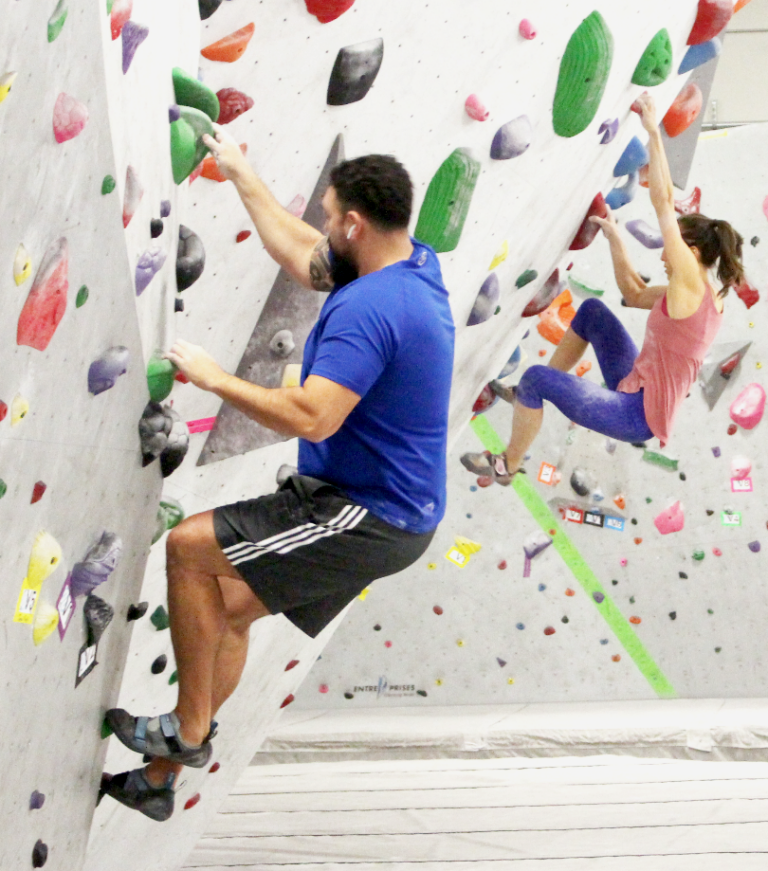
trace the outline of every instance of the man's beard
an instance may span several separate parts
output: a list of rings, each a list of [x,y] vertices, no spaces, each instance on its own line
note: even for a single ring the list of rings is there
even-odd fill
[[[359,276],[358,268],[348,256],[339,254],[328,242],[331,255],[331,276],[336,287],[342,287],[357,279]]]

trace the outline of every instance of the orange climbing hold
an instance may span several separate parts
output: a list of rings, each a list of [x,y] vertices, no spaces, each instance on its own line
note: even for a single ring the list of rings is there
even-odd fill
[[[201,170],[200,174],[205,178],[211,180],[221,183],[227,181],[226,177],[221,173],[213,156],[209,156],[204,159],[200,165]],[[242,153],[247,154],[247,143],[241,143],[240,148]]]
[[[665,130],[669,137],[676,137],[685,131],[693,122],[700,113],[703,102],[703,96],[701,90],[695,82],[689,82],[680,92],[667,112],[662,121]]]
[[[581,361],[576,368],[576,375],[581,378],[585,373],[591,370],[592,366],[591,361]]]
[[[203,48],[200,53],[209,60],[231,63],[239,59],[245,51],[255,31],[255,24],[252,22],[225,37]]]
[[[633,616],[629,618],[629,622],[635,625],[639,625],[642,622],[640,617],[635,616]]]
[[[42,260],[31,289],[20,314],[17,329],[17,344],[31,347],[41,351],[46,349],[66,310],[68,283],[68,247],[66,238],[62,237],[49,246]]]
[[[576,312],[572,305],[572,298],[570,290],[566,289],[556,297],[547,309],[539,314],[540,323],[536,327],[541,336],[556,345],[560,342],[575,316]]]
[[[749,0],[737,0],[734,6],[733,11],[734,14],[739,11],[751,1]]]

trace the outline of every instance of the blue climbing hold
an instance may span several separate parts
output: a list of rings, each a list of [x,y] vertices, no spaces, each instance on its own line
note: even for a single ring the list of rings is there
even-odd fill
[[[638,170],[643,166],[648,163],[649,157],[647,149],[636,135],[629,142],[614,168],[613,173],[614,177],[622,177]]]
[[[638,185],[638,173],[634,172],[628,175],[624,183],[613,188],[605,198],[605,202],[612,210],[616,210],[626,205],[633,200],[636,194]]]
[[[706,42],[690,46],[685,54],[678,70],[678,74],[682,74],[704,64],[718,56],[722,49],[722,41],[720,37],[716,37]]]

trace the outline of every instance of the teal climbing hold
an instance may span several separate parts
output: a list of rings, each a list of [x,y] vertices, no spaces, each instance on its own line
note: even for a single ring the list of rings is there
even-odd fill
[[[523,272],[516,280],[515,285],[517,288],[521,288],[535,280],[538,276],[538,271],[530,269]]]
[[[662,28],[655,35],[649,43],[635,68],[632,78],[632,83],[644,87],[652,87],[663,83],[668,77],[672,68],[673,55],[670,37],[666,28]]]
[[[437,252],[448,252],[454,250],[458,245],[480,171],[480,163],[471,154],[467,148],[457,148],[441,165],[431,180],[422,205],[414,234],[417,239],[429,245]]]
[[[214,122],[218,121],[220,110],[219,99],[213,91],[197,79],[189,75],[182,69],[174,66],[172,73],[174,90],[176,103],[182,106],[192,107],[206,114]]]
[[[110,175],[106,175],[103,180],[101,190],[102,195],[106,195],[114,191],[116,186],[115,179]]]
[[[563,137],[572,137],[584,131],[595,117],[607,83],[613,56],[613,38],[602,16],[596,9],[582,22],[570,38],[561,62],[553,107],[553,126],[556,134]]]
[[[176,368],[170,360],[164,358],[157,353],[149,359],[147,366],[147,382],[151,400],[157,402],[164,400],[170,393],[173,387],[176,372]]]
[[[158,605],[154,612],[150,615],[150,620],[157,630],[160,631],[170,628],[170,623],[168,613],[163,605]]]
[[[201,137],[205,133],[214,136],[212,124],[207,114],[191,107],[181,107],[179,119],[171,124],[171,155],[173,176],[175,183],[179,184],[187,178],[208,153],[208,149],[204,144]]]
[[[68,9],[66,4],[66,0],[59,0],[55,8],[48,21],[47,28],[47,38],[49,43],[55,41],[60,34],[64,26],[68,13]]]

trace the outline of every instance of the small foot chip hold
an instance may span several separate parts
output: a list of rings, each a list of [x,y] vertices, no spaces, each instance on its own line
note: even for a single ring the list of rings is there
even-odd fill
[[[145,615],[148,609],[148,602],[143,601],[137,604],[131,604],[128,609],[126,616],[126,622],[132,622],[139,619]]]
[[[179,229],[179,238],[176,265],[177,288],[179,292],[186,290],[199,279],[205,269],[205,249],[202,241],[198,234],[181,223]]]
[[[465,101],[464,107],[467,115],[474,120],[482,122],[488,120],[490,113],[478,95],[474,94],[470,94]]]
[[[362,100],[368,93],[380,69],[383,60],[384,46],[383,39],[378,38],[347,46],[339,50],[331,74],[327,91],[327,104],[333,106],[347,105]]]
[[[48,486],[42,481],[37,481],[34,485],[31,499],[29,504],[34,504],[40,501],[45,493]]]
[[[118,378],[127,372],[130,356],[129,350],[124,346],[111,347],[90,364],[88,372],[88,390],[94,396],[113,388]]]
[[[106,175],[102,182],[101,191],[102,195],[107,195],[111,193],[115,190],[116,184],[114,177],[110,175]]]
[[[760,552],[761,548],[761,543],[756,540],[755,541],[749,542],[748,546],[751,552],[756,553]]]
[[[290,704],[294,701],[294,696],[293,694],[289,694],[283,701],[280,706],[281,709],[284,708]]]
[[[33,868],[42,868],[46,864],[48,857],[48,846],[40,839],[38,839],[33,848],[32,855],[32,864]]]
[[[662,123],[667,135],[673,138],[684,132],[694,121],[702,109],[703,97],[701,90],[695,82],[689,82],[680,92],[663,118]]]
[[[532,40],[537,36],[537,31],[528,19],[524,19],[520,22],[518,30],[521,37],[527,40]]]
[[[486,321],[492,317],[500,295],[500,286],[498,278],[494,271],[484,281],[479,291],[467,320],[467,326],[477,325]]]
[[[152,662],[151,667],[151,672],[154,676],[160,674],[166,669],[168,660],[166,654],[161,654]]]
[[[30,794],[29,807],[30,810],[37,810],[42,808],[44,804],[45,800],[45,795],[37,790],[36,789]]]
[[[522,115],[508,122],[498,129],[492,141],[490,152],[490,157],[495,160],[506,160],[520,156],[529,148],[533,135],[533,130],[530,120],[527,115]]]
[[[138,47],[142,44],[149,34],[149,28],[132,20],[128,20],[122,28],[122,70],[123,74],[127,73],[133,60]]]
[[[184,806],[184,810],[188,810],[192,808],[199,803],[201,797],[200,793],[197,793],[191,797],[186,801]]]
[[[69,260],[67,238],[61,237],[50,244],[42,259],[28,296],[20,313],[17,330],[17,344],[34,348],[41,351],[45,351],[66,311],[68,287],[68,272]]]

